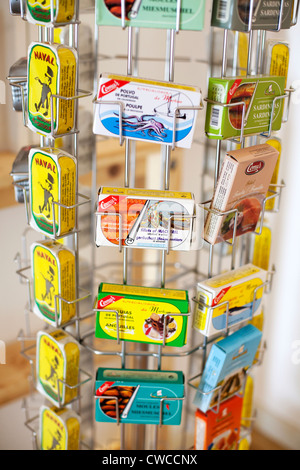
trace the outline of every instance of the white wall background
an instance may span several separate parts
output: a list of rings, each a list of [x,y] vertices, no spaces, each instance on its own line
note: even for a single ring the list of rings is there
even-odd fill
[[[300,95],[296,92],[293,96],[288,124],[284,124],[280,135],[283,139],[283,153],[281,161],[280,176],[286,183],[282,198],[280,214],[270,217],[270,221],[273,231],[272,253],[271,257],[277,271],[274,279],[273,290],[266,303],[266,321],[264,335],[267,342],[267,348],[263,365],[255,371],[255,403],[258,410],[256,426],[275,439],[294,449],[300,449],[300,313],[298,295],[300,288],[300,252],[299,235],[300,231],[299,192],[300,159],[298,155],[300,140]],[[0,282],[1,309],[0,324],[0,339],[7,342],[15,339],[20,329],[24,327],[24,319],[23,308],[26,301],[26,290],[19,282],[15,273],[14,256],[21,248],[21,239],[25,224],[24,206],[18,206],[8,209],[0,210],[0,233],[1,259]],[[207,70],[202,61],[207,58],[210,5],[208,0],[206,30],[200,33],[180,33],[176,40],[176,56],[191,59],[187,62],[178,60],[175,70],[175,82],[200,85],[205,97],[207,78]],[[28,43],[37,37],[36,29],[23,22],[20,18],[10,16],[8,9],[8,1],[2,1],[0,7],[0,80],[4,80],[8,73],[9,66],[26,53]],[[30,143],[33,138],[32,133],[23,128],[21,115],[12,111],[9,86],[7,84],[6,97],[6,105],[0,105],[0,149],[17,152],[21,146]],[[164,79],[164,62],[154,62],[153,57],[165,58],[165,34],[157,30],[154,36],[151,31],[143,31],[140,36],[143,43],[143,57],[149,58],[140,62],[139,75]],[[200,193],[199,183],[203,162],[201,157],[205,138],[200,127],[200,132],[197,138],[200,142],[184,157],[183,188],[193,189],[198,198]],[[296,84],[300,77],[299,45],[300,35],[299,23],[289,31],[279,33],[276,37],[288,40],[291,47],[291,58],[288,85]],[[127,32],[105,29],[100,33],[100,48],[105,53],[126,54]],[[101,71],[116,71],[126,74],[126,63],[116,59],[102,62]],[[6,420],[11,406],[0,411],[0,421]],[[0,434],[0,448],[7,448],[7,436],[2,443]]]

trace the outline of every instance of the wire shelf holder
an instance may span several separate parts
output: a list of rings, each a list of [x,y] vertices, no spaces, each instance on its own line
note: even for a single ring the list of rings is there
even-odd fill
[[[38,423],[40,419],[40,415],[36,415],[31,418],[27,419],[24,423],[27,429],[31,432],[32,436],[33,450],[42,450],[39,444],[39,434],[40,432]],[[86,447],[89,450],[91,450],[88,444],[87,444],[81,439],[80,438],[79,445],[79,449],[82,450],[82,447]]]
[[[92,375],[87,372],[79,367],[78,374],[78,380],[76,384],[72,385],[68,384],[67,381],[59,378],[58,377],[56,382],[57,392],[57,404],[58,408],[62,408],[63,406],[70,405],[73,403],[78,401],[81,397],[78,395],[73,399],[65,403],[62,399],[60,391],[60,385],[71,390],[76,390],[87,383],[93,379]],[[28,337],[24,337],[23,331],[21,330],[18,336],[18,340],[21,344],[21,349],[20,353],[30,364],[32,372],[32,380],[36,388],[37,380],[36,371],[35,367],[36,357],[35,353],[36,347],[36,336]],[[34,343],[26,347],[26,342]],[[86,378],[80,379],[80,375],[84,375]],[[33,349],[34,353],[30,354]]]
[[[101,224],[101,219],[104,216],[113,216],[118,218],[119,238],[118,249],[121,254],[123,248],[122,241],[123,237],[122,236],[123,229],[122,214],[114,212],[108,212],[102,213],[97,211],[94,213],[96,218],[95,231],[95,240],[96,238],[98,225]],[[99,218],[100,220],[98,223]]]
[[[43,136],[50,139],[54,139],[79,133],[79,130],[75,127],[67,132],[59,134],[55,132],[54,113],[53,115],[54,107],[54,100],[56,104],[61,100],[68,101],[66,102],[74,101],[91,96],[92,92],[85,90],[78,89],[75,96],[66,97],[58,94],[50,94],[50,109],[51,113],[50,126],[50,132]],[[22,102],[22,107],[23,125],[28,128],[28,112],[26,104],[25,90],[23,89],[28,85],[21,81],[10,82],[10,80],[9,84],[18,88],[20,88],[21,92]]]
[[[174,151],[176,147],[176,121],[179,116],[180,118],[180,112],[183,111],[200,111],[204,109],[204,105],[201,98],[201,102],[199,106],[179,106],[175,108],[173,117],[172,134],[172,138],[171,145],[172,151]],[[168,145],[170,144],[165,144]]]
[[[56,294],[54,297],[54,319],[50,324],[56,328],[65,328],[75,323],[78,324],[84,319],[85,319],[84,314],[80,315],[77,308],[73,318],[67,322],[61,323],[60,316],[60,310],[59,305],[65,304],[70,306],[71,305],[76,305],[79,303],[84,301],[90,297],[91,293],[86,289],[82,288],[79,285],[77,292],[82,291],[83,295],[77,298],[70,300],[65,299],[61,294]],[[16,273],[20,278],[21,282],[27,284],[28,288],[28,309],[30,313],[34,313],[33,309],[32,286],[32,280],[28,276],[23,273],[26,271],[31,270],[31,266],[27,266],[17,270]],[[17,253],[16,258],[19,257]]]
[[[222,107],[223,108],[229,108],[238,106],[242,106],[242,112],[241,127],[240,138],[238,139],[233,137],[231,138],[225,139],[239,145],[244,146],[244,139],[245,119],[246,104],[243,100],[237,103],[224,103],[218,102],[207,98],[203,98],[207,103]]]
[[[81,193],[77,193],[74,198],[78,201],[80,198],[84,200],[82,202],[78,202],[72,205],[65,205],[58,201],[52,201],[51,205],[52,207],[53,220],[52,224],[53,228],[53,233],[47,233],[48,237],[56,240],[61,239],[67,236],[74,235],[72,234],[80,232],[76,227],[72,230],[61,235],[57,235],[56,221],[55,214],[55,206],[57,206],[67,210],[73,210],[77,211],[77,208],[83,205],[91,202],[91,198]],[[21,188],[23,192],[24,196],[24,203],[26,218],[27,225],[30,225],[31,213],[29,204],[30,198],[29,193],[29,189],[25,187],[19,185],[20,181],[18,182],[12,182],[13,185]]]
[[[123,135],[122,116],[123,118],[124,108],[124,104],[122,101],[112,100],[108,101],[104,101],[95,97],[92,102],[96,105],[115,105],[119,107],[119,136],[120,146],[123,146],[125,139]]]

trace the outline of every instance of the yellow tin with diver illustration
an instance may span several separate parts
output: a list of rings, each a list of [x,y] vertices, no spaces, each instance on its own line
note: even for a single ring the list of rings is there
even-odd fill
[[[37,316],[53,326],[59,326],[64,324],[71,320],[75,315],[76,311],[76,306],[74,302],[76,294],[75,269],[75,254],[61,244],[48,240],[40,242],[36,242],[31,245],[31,261],[33,281],[33,292],[34,298],[33,311]]]
[[[43,406],[40,409],[39,419],[40,423],[39,429],[40,441],[39,446],[40,450],[79,450],[80,432],[80,427],[81,421],[80,416],[72,410],[67,408],[62,408]]]
[[[32,148],[28,156],[29,168],[30,219],[30,225],[36,230],[50,236],[61,236],[73,230],[75,226],[76,178],[77,164],[75,158],[69,154],[58,149],[40,148]]]
[[[36,387],[38,391],[56,406],[60,407],[69,403],[77,397],[79,372],[79,363],[80,355],[79,346],[72,336],[61,330],[56,330],[50,333],[43,331],[37,332],[36,357],[36,371],[37,383]]]
[[[65,98],[74,98],[77,86],[77,74],[76,70],[77,58],[77,52],[71,47],[60,44],[41,43],[33,42],[28,49],[28,89],[27,98],[28,120],[27,126],[33,131],[42,135],[55,137],[61,135],[71,132],[74,128],[75,123],[74,114],[75,104],[73,99],[63,99]],[[52,95],[57,95],[64,98],[51,97]]]
[[[73,18],[75,13],[75,0],[51,0],[31,0],[27,0],[26,20],[31,23],[35,24],[46,25],[52,22],[56,24],[66,23],[70,22]]]

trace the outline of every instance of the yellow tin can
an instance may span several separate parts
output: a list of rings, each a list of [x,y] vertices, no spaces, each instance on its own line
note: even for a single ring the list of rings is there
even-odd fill
[[[40,134],[53,137],[66,134],[74,129],[74,99],[52,98],[52,95],[58,95],[65,98],[70,98],[74,97],[77,86],[77,74],[76,70],[77,58],[77,53],[73,48],[60,44],[54,44],[34,42],[30,44],[28,51],[28,90],[27,94],[28,126],[31,130]],[[51,111],[51,101],[53,110]]]
[[[74,229],[75,225],[76,180],[76,176],[77,166],[76,159],[69,154],[58,149],[38,148],[32,148],[28,156],[29,166],[29,184],[30,206],[30,225],[36,230],[50,236],[60,236],[66,234]]]
[[[273,137],[272,138],[267,140],[266,143],[274,147],[279,153],[277,161],[272,177],[271,181],[271,185],[275,185],[278,184],[279,173],[282,150],[282,147],[281,140],[277,138]],[[267,200],[265,205],[265,209],[266,211],[270,211],[274,210],[275,204],[275,197],[272,198]],[[267,193],[266,197],[272,196],[273,193],[269,191],[274,191],[274,187],[270,186],[270,189]]]
[[[76,306],[74,302],[70,303],[75,299],[76,293],[75,270],[75,256],[73,252],[62,245],[49,240],[50,241],[36,242],[31,245],[31,256],[34,300],[33,311],[37,316],[53,326],[59,326],[64,324],[73,318],[76,312]]]
[[[40,450],[79,450],[80,430],[81,419],[72,409],[43,406],[40,409],[40,417],[39,436],[40,442],[39,444]]]
[[[46,25],[50,23],[56,24],[67,23],[71,21],[74,17],[75,11],[75,0],[53,0],[53,10],[51,7],[51,0],[27,0],[26,20],[31,23],[35,24]]]
[[[79,360],[80,356],[79,345],[72,337],[62,330],[56,330],[51,333],[41,331],[37,332],[36,361],[37,390],[56,406],[60,407],[69,403],[77,397],[79,373]]]

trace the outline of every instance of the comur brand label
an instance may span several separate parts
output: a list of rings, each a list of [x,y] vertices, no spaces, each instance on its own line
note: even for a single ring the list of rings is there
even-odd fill
[[[74,125],[74,100],[66,100],[62,98],[58,98],[51,96],[54,95],[69,98],[75,95],[76,81],[76,54],[74,50],[65,46],[58,44],[49,44],[33,43],[29,47],[28,56],[28,127],[32,130],[43,135],[49,135],[53,132],[60,134],[66,133],[72,130]]]
[[[39,24],[45,24],[50,23],[53,17],[53,21],[57,23],[68,22],[73,18],[74,14],[74,8],[75,0],[54,0],[51,2],[51,0],[27,0],[27,18],[30,23]],[[53,4],[53,8],[52,10],[51,3]]]
[[[249,164],[245,171],[246,175],[251,175],[255,174],[259,172],[264,168],[265,164],[263,161],[256,161],[258,162],[253,162]]]

